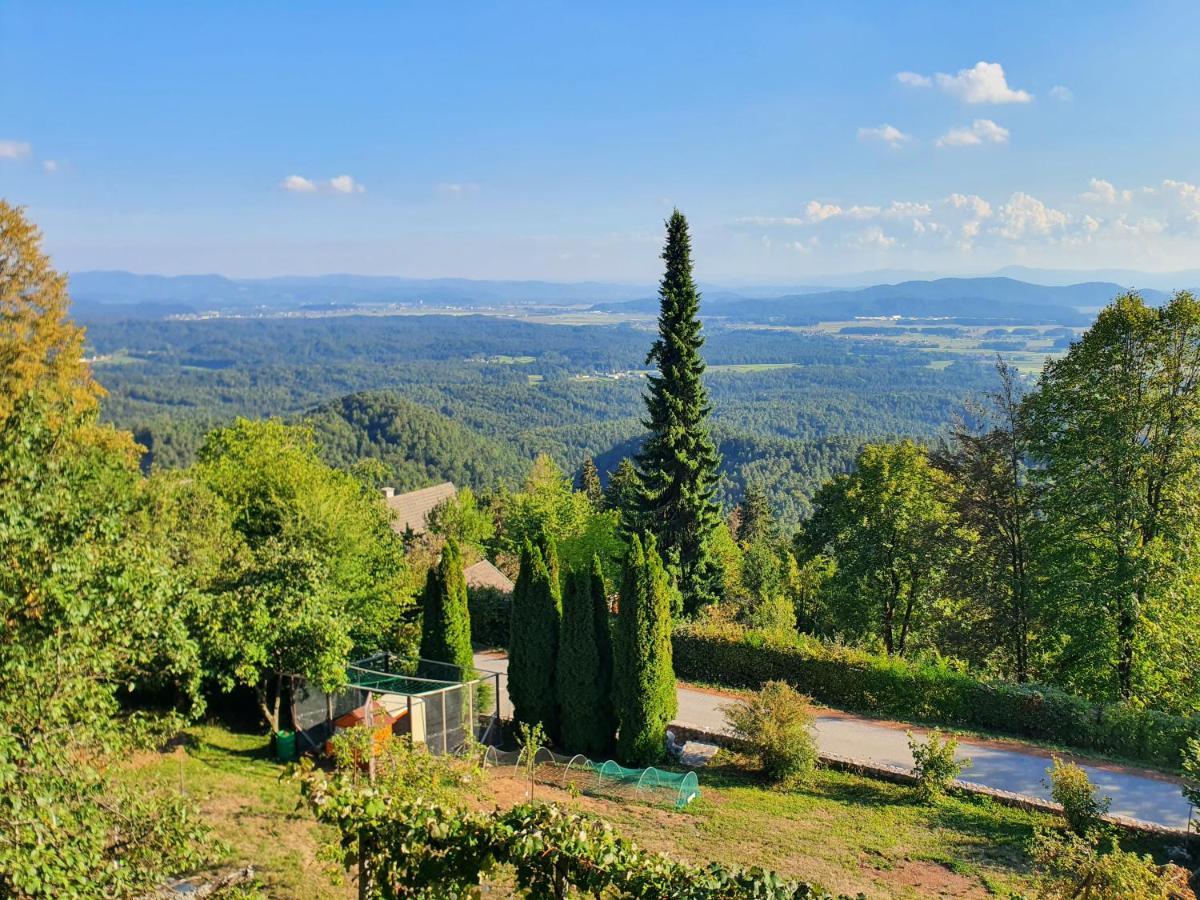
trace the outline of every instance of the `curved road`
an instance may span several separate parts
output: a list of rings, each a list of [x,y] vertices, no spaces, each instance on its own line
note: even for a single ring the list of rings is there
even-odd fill
[[[1084,767],[1100,794],[1111,797],[1111,813],[1157,825],[1186,829],[1191,806],[1182,798],[1180,781],[1158,773],[1071,757]],[[1041,749],[1013,742],[960,738],[958,756],[973,761],[962,777],[974,783],[1043,800],[1050,800],[1045,778],[1051,755]],[[816,736],[821,753],[864,760],[908,769],[913,765],[903,725],[819,709],[816,718]],[[719,733],[727,731],[720,707],[733,699],[718,692],[679,686],[677,724]],[[500,673],[501,715],[512,715],[506,688],[507,659],[501,652],[476,653],[475,664],[480,670]]]

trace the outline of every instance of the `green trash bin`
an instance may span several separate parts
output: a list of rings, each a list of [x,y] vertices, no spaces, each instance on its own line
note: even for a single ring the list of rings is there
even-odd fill
[[[291,731],[281,731],[275,734],[275,755],[277,760],[281,762],[294,762],[297,758],[296,734]]]

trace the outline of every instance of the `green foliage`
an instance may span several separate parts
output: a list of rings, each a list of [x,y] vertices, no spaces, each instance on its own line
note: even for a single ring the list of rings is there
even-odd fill
[[[711,407],[702,379],[706,366],[700,350],[704,342],[699,315],[699,296],[693,279],[690,240],[686,218],[676,209],[667,223],[667,240],[662,255],[667,267],[660,288],[659,336],[646,359],[658,369],[648,377],[649,387],[645,400],[650,433],[637,457],[642,526],[656,537],[660,552],[677,579],[686,613],[691,614],[720,598],[721,574],[707,544],[720,521],[720,510],[715,498],[720,460],[706,424]]]
[[[468,604],[472,643],[485,648],[507,648],[511,633],[512,594],[492,587],[468,587]]]
[[[1195,709],[1200,631],[1200,593],[1196,592],[1198,504],[1200,500],[1200,378],[1200,302],[1184,291],[1159,308],[1148,307],[1136,293],[1119,296],[1063,358],[1047,363],[1038,390],[1026,399],[1031,449],[1036,461],[1048,552],[1041,575],[1053,584],[1048,615],[1061,633],[1051,665],[1062,682],[1083,685],[1090,691],[1177,709]]]
[[[348,474],[333,470],[319,460],[309,431],[272,420],[258,423],[241,420],[210,435],[190,476],[195,482],[221,500],[240,546],[237,567],[230,566],[213,586],[212,615],[202,641],[206,673],[225,689],[241,683],[256,688],[263,716],[274,731],[278,729],[282,676],[296,673],[326,689],[341,685],[352,648],[366,653],[393,647],[400,619],[413,602],[405,590],[402,546],[376,496]]]
[[[594,896],[661,897],[700,900],[833,900],[810,884],[790,881],[763,869],[728,869],[717,863],[697,868],[645,850],[619,835],[602,819],[569,812],[555,805],[528,804],[491,812],[467,810],[410,790],[391,790],[362,780],[352,769],[329,773],[303,764],[300,773],[302,790],[314,814],[338,833],[342,861],[347,870],[356,865],[364,882],[359,895],[379,900],[401,897],[424,898],[464,898],[477,896],[481,885],[501,866],[511,867],[518,888],[533,897],[566,897],[571,889]]]
[[[1184,797],[1194,806],[1200,807],[1200,737],[1188,741],[1183,753],[1181,767],[1188,784],[1183,790]]]
[[[664,753],[666,728],[677,712],[677,701],[671,643],[671,590],[652,536],[647,536],[646,545],[635,535],[631,539],[624,567],[614,641],[614,704],[618,726],[617,755],[627,765],[645,766],[658,762]]]
[[[559,714],[555,681],[557,666],[561,613],[559,596],[540,549],[526,539],[512,599],[511,631],[509,641],[508,691],[513,704],[515,721],[531,724],[541,724],[551,736],[557,735]]]
[[[818,752],[813,732],[814,722],[808,699],[784,681],[769,681],[750,698],[723,708],[727,722],[733,734],[745,743],[758,758],[765,773],[771,778],[789,785],[805,782],[810,778],[817,764]]]
[[[148,683],[194,710],[199,709],[196,647],[187,630],[182,601],[186,591],[150,523],[151,503],[138,474],[129,436],[95,424],[98,388],[80,361],[82,333],[66,316],[65,278],[51,271],[37,232],[14,208],[0,200],[0,511],[0,823],[0,896],[18,898],[137,896],[153,889],[162,879],[209,861],[213,850],[189,800],[142,785],[134,791],[114,778],[114,769],[136,750],[153,748],[179,719],[129,714],[124,705],[133,689]]]
[[[954,589],[951,566],[975,537],[960,524],[954,506],[960,487],[931,463],[925,450],[909,441],[893,445],[869,445],[859,454],[853,474],[840,476],[823,487],[814,499],[815,511],[797,544],[804,561],[821,554],[831,557],[837,565],[828,585],[836,605],[834,617],[843,632],[861,638],[878,632],[888,654],[905,655],[912,636],[916,641],[946,594]]]
[[[932,729],[922,742],[910,731],[906,732],[908,746],[914,762],[913,769],[918,794],[924,802],[933,802],[944,796],[951,783],[958,778],[963,770],[971,765],[970,759],[956,760],[955,756],[958,744],[957,738],[953,736],[943,736],[938,729]]]
[[[1192,895],[1186,870],[1174,865],[1157,866],[1151,857],[1122,850],[1111,837],[1107,847],[1102,847],[1094,840],[1083,839],[1075,835],[1039,830],[1031,843],[1030,850],[1038,880],[1039,896],[1048,900],[1073,900],[1084,897],[1094,900],[1129,900],[1134,897],[1149,900],[1181,900]]]
[[[769,542],[777,538],[777,527],[767,494],[762,484],[756,480],[747,482],[742,503],[740,505],[740,522],[737,538],[744,545],[750,545],[759,542]]]
[[[454,541],[461,547],[469,547],[478,555],[482,555],[482,549],[495,535],[495,524],[489,510],[481,508],[474,492],[467,485],[457,490],[456,494],[436,506],[430,513],[427,520],[427,528],[429,532]]]
[[[608,752],[613,743],[614,729],[611,716],[610,685],[606,681],[601,659],[602,647],[607,644],[607,615],[602,623],[597,622],[595,593],[599,594],[600,603],[604,603],[604,586],[597,559],[591,571],[568,572],[564,593],[556,682],[561,716],[561,745],[565,751],[597,757]],[[603,624],[604,636],[597,634],[597,624]]]
[[[468,602],[462,557],[456,542],[449,539],[443,549],[440,561],[429,571],[422,599],[422,632],[419,655],[422,659],[450,663],[461,668],[464,674],[473,672],[473,660]],[[431,667],[418,673],[424,677],[436,677],[436,671],[445,671],[440,667]]]
[[[604,501],[604,495],[598,470],[592,457],[589,455],[585,456],[577,477],[577,490],[583,493],[595,510],[601,509]]]
[[[678,675],[685,680],[755,690],[768,680],[784,680],[796,685],[822,704],[898,719],[1001,732],[1171,767],[1179,764],[1180,754],[1189,739],[1200,737],[1200,716],[1176,716],[1123,704],[1097,704],[1049,687],[979,679],[953,669],[939,661],[903,660],[802,636],[794,640],[731,625],[693,625],[677,628],[673,636],[673,659]]]
[[[548,737],[541,723],[530,724],[523,722],[518,722],[515,734],[520,751],[518,755],[518,765],[524,768],[529,787],[529,799],[531,803],[534,798],[535,780],[538,752],[548,744]]]
[[[1102,817],[1108,812],[1110,798],[1099,799],[1087,773],[1075,763],[1066,763],[1054,756],[1050,777],[1051,796],[1053,800],[1061,805],[1068,825],[1075,834],[1085,838],[1097,831],[1102,826]]]

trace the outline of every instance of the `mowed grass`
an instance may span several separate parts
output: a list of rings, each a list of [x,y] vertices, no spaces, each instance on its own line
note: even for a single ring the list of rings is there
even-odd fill
[[[302,806],[298,784],[288,777],[288,769],[270,756],[268,736],[233,732],[219,726],[207,725],[187,729],[181,746],[162,754],[144,754],[131,761],[124,775],[142,785],[152,780],[168,790],[183,790],[199,804],[202,817],[228,849],[222,864],[232,866],[253,865],[260,880],[271,897],[344,898],[355,895],[349,883],[334,884],[325,863],[316,857],[322,843],[333,836]]]

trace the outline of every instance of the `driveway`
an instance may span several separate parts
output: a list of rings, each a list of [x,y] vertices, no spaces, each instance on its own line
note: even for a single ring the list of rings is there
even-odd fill
[[[1177,780],[1157,773],[1104,763],[1087,761],[1072,756],[1086,771],[1101,795],[1110,796],[1113,814],[1173,828],[1187,828],[1190,809]],[[958,756],[973,761],[962,778],[981,785],[1049,801],[1050,797],[1045,780],[1050,761],[1050,753],[1015,742],[960,738]],[[913,761],[908,749],[904,725],[865,718],[818,707],[815,724],[818,747],[823,754],[861,759],[884,765],[911,768]],[[731,695],[679,685],[677,724],[719,733],[727,731],[720,707],[733,701]],[[501,716],[511,717],[512,708],[507,693],[507,659],[502,653],[486,652],[475,655],[475,666],[484,671],[500,673]],[[925,730],[913,727],[914,734],[922,735]]]

